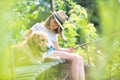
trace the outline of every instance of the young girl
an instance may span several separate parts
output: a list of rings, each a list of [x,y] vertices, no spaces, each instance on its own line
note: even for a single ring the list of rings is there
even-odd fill
[[[60,34],[61,38],[65,40],[65,37],[63,33],[63,28],[64,30],[63,26],[62,26],[66,19],[68,18],[64,11],[60,10],[61,11],[53,12],[52,11],[52,15],[49,16],[44,23],[37,23],[31,28],[26,32],[25,37],[26,38],[30,36],[32,32],[37,31],[41,31],[47,33],[48,37],[48,39],[49,49],[47,54],[53,57],[58,57],[62,59],[64,59],[70,62],[71,62],[71,70],[72,80],[85,80],[84,65],[83,58],[80,56],[78,56],[73,53],[72,54],[73,50],[72,48],[65,48],[67,49],[61,48],[59,47],[57,35]]]

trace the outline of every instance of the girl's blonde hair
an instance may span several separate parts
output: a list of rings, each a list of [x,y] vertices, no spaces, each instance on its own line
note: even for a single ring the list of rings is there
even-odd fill
[[[57,29],[53,31],[57,34],[59,33],[61,38],[64,40],[66,40],[66,39],[63,32],[61,27],[60,27]],[[48,26],[50,26],[50,23],[53,18],[54,20],[54,16],[52,15],[50,15],[45,21],[45,25]]]
[[[50,26],[50,23],[53,18],[54,20],[54,16],[52,15],[50,15],[45,21],[45,25],[48,26]],[[59,28],[54,30],[55,33],[57,34],[61,32],[62,30],[60,27]]]
[[[55,18],[53,17],[55,16],[51,15],[45,20],[45,25],[48,26],[50,25],[50,21]]]

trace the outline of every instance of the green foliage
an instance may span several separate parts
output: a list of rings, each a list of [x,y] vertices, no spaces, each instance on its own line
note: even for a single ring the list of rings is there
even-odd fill
[[[103,32],[102,31],[100,26],[101,22],[100,24],[100,19],[98,14],[99,14],[98,8],[96,3],[95,0],[72,0],[74,1],[78,4],[85,8],[86,8],[87,12],[89,13],[88,16],[89,21],[94,24],[96,29],[97,29],[97,33]]]
[[[9,60],[10,52],[10,48],[11,38],[11,34],[10,30],[11,26],[10,22],[12,18],[11,15],[11,7],[15,4],[12,2],[17,2],[15,0],[11,0],[7,1],[1,0],[0,3],[0,27],[1,25],[0,34],[0,39],[1,37],[0,46],[0,80],[11,80],[11,75],[9,74],[11,74],[9,66],[10,66],[10,58]]]
[[[94,78],[91,80],[104,80],[108,79],[113,80],[119,80],[120,68],[119,69],[120,63],[120,57],[119,59],[120,53],[120,38],[119,34],[120,28],[119,29],[120,24],[119,22],[120,12],[119,7],[120,9],[120,3],[114,0],[96,0],[98,9],[99,9],[99,14],[102,25],[100,23],[103,33],[99,35],[101,35],[105,38],[101,41],[95,43],[88,44],[87,46],[83,46],[78,48],[74,51],[77,55],[77,53],[83,56],[84,58],[85,63],[88,63],[88,59],[87,54],[88,53],[90,57],[91,64],[95,66],[93,71],[91,72],[91,76]],[[49,4],[48,0],[38,0],[38,2],[31,0],[21,0],[17,1],[7,1],[7,3],[3,1],[0,2],[0,7],[1,7],[5,8],[1,10],[0,17],[0,25],[2,26],[0,30],[0,36],[2,40],[1,39],[0,46],[0,61],[2,65],[0,65],[0,78],[2,80],[6,79],[6,80],[10,78],[11,75],[9,75],[10,73],[9,64],[10,52],[10,48],[11,44],[15,43],[21,40],[22,35],[23,35],[25,30],[31,27],[34,23],[39,22],[46,19],[46,18],[49,14]],[[55,10],[61,10],[59,9],[65,10],[68,15],[69,16],[68,21],[66,21],[64,25],[65,29],[64,32],[66,36],[68,41],[66,42],[59,40],[60,42],[60,46],[65,47],[73,47],[79,44],[82,44],[87,42],[91,42],[99,39],[99,37],[97,33],[96,35],[96,30],[94,24],[89,22],[88,17],[89,16],[85,8],[80,6],[73,2],[73,0],[64,0],[66,1],[61,0],[58,0],[54,1],[54,6]],[[3,6],[3,4],[5,4],[8,6]],[[99,75],[97,77],[96,73],[97,74]],[[5,79],[4,75],[5,76],[7,77]]]
[[[14,27],[13,29],[14,29],[12,33],[13,33],[12,36],[14,40],[15,43],[19,41],[24,33],[25,30],[28,29],[33,26],[33,24],[37,23],[35,22],[40,22],[44,20],[48,17],[49,13],[50,10],[48,1],[38,0],[39,1],[27,0],[19,0],[14,6],[12,10],[13,11],[14,21],[13,23],[12,21],[12,23]],[[43,15],[44,13],[44,17]]]
[[[93,74],[93,80],[119,80],[120,78],[120,67],[119,69],[120,63],[120,57],[119,59],[120,53],[120,44],[119,46],[120,42],[120,38],[119,33],[120,29],[119,25],[120,26],[119,20],[120,22],[119,16],[120,18],[120,10],[119,12],[120,4],[117,0],[107,0],[103,1],[105,0],[98,1],[96,0],[98,6],[97,6],[99,9],[99,14],[101,22],[102,23],[101,26],[103,30],[103,31],[102,35],[106,38],[101,42],[101,45],[96,47],[100,47],[101,46],[102,51],[103,49],[103,56],[102,60],[99,60],[98,58],[97,62],[99,62],[99,63],[95,69],[95,71],[99,72],[98,76],[94,76]]]

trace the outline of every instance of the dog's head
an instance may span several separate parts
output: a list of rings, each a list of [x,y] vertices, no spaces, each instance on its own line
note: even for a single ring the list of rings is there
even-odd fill
[[[42,52],[46,52],[48,48],[48,41],[47,34],[43,32],[37,31],[36,31],[32,33],[28,40],[28,41],[30,44],[31,47],[32,45],[35,50],[38,49],[38,50]],[[35,49],[35,48],[36,48],[36,49]]]

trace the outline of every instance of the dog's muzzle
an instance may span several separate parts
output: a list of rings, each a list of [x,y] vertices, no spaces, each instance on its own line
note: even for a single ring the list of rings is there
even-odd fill
[[[38,46],[39,51],[44,52],[45,52],[49,50],[49,47],[42,47]]]

